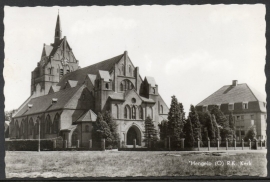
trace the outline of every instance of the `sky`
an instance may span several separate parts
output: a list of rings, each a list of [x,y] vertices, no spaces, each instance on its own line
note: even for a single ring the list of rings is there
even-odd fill
[[[79,61],[79,66],[84,67],[102,61],[121,54],[126,50],[133,64],[138,67],[143,80],[146,75],[154,77],[159,87],[159,92],[169,107],[171,102],[171,96],[175,95],[179,102],[183,103],[186,112],[188,112],[191,104],[195,105],[223,86],[232,84],[232,80],[238,80],[238,83],[247,83],[266,96],[265,87],[266,79],[264,71],[266,51],[265,31],[266,27],[265,16],[265,5],[257,4],[255,5],[201,5],[161,6],[157,5],[151,6],[126,6],[56,7],[4,7],[4,15],[4,37],[5,47],[4,74],[5,84],[4,88],[5,100],[5,110],[17,109],[30,95],[31,73],[40,61],[43,45],[53,43],[54,39],[54,32],[58,10],[60,14],[62,29],[62,35],[66,36],[75,56]]]

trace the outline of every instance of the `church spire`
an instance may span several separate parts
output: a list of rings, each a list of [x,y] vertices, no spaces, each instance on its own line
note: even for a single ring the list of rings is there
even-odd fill
[[[58,13],[57,20],[55,30],[55,39],[54,43],[57,43],[60,39],[61,41],[62,35],[62,31],[60,19],[59,13],[59,9],[58,11]]]

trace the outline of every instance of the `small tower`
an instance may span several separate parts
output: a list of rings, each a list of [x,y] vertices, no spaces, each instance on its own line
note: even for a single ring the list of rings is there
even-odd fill
[[[59,41],[61,40],[62,36],[62,31],[60,19],[59,12],[58,13],[57,20],[55,30],[55,35],[54,44],[55,44]]]

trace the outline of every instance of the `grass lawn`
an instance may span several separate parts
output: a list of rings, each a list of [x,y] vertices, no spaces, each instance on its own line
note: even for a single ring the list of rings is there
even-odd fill
[[[218,175],[228,176],[235,175],[267,176],[267,170],[266,168],[267,162],[265,153],[236,153],[228,152],[223,153],[193,152],[161,152],[157,151],[153,152],[117,151],[104,152],[96,151],[63,151],[57,152],[53,151],[49,152],[15,152],[7,151],[5,160],[6,162],[6,174],[7,178],[17,177],[21,178],[26,177],[34,178],[35,177],[96,177],[107,176],[111,177],[142,176],[180,176],[203,175],[211,176]],[[227,161],[231,161],[235,161],[235,165],[227,165]],[[196,161],[198,165],[192,164],[188,161]],[[246,165],[241,165],[240,161],[244,161]],[[215,162],[219,161],[217,165],[222,165],[216,167]],[[208,161],[208,165],[202,165],[207,163]]]

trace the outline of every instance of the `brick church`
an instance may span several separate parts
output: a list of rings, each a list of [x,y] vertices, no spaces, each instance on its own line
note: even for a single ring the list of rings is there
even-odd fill
[[[121,141],[128,145],[132,145],[133,138],[137,140],[137,145],[143,146],[144,119],[148,116],[152,118],[156,127],[162,120],[167,119],[168,108],[159,93],[158,85],[153,77],[145,77],[143,80],[139,73],[139,68],[134,66],[126,51],[122,54],[80,69],[79,63],[74,54],[71,47],[68,42],[66,36],[62,37],[62,31],[59,14],[58,16],[55,31],[54,43],[43,46],[41,58],[36,67],[32,72],[31,85],[31,96],[21,105],[13,116],[10,125],[10,138],[23,139],[37,139],[39,135],[39,122],[41,139],[54,138],[61,136],[68,141],[69,147],[73,146],[79,139],[81,147],[87,147],[92,136],[92,128],[99,112],[110,111],[114,119],[118,125],[118,130]]]

